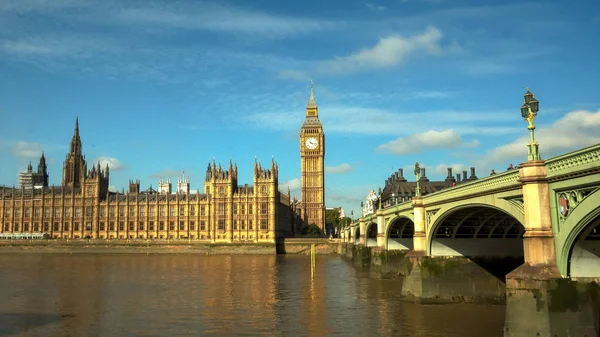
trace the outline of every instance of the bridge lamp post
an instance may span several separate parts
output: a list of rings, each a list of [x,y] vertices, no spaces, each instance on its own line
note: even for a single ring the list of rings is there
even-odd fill
[[[383,209],[382,191],[382,190],[380,187],[378,190],[379,204],[378,210],[379,209]]]
[[[416,162],[414,171],[416,178],[416,186],[415,195],[416,197],[420,197],[421,196],[420,181],[419,183],[420,175],[420,166],[418,162]]]
[[[530,92],[528,87],[524,97],[524,103],[521,108],[521,112],[523,119],[529,123],[528,128],[530,135],[530,141],[528,145],[528,161],[537,160],[541,160],[539,152],[539,144],[535,141],[534,132],[535,129],[534,120],[539,110],[539,101],[535,99],[534,94]]]

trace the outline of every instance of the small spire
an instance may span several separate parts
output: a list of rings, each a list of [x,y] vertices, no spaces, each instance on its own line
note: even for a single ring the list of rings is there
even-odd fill
[[[78,116],[76,116],[76,123],[74,131],[74,136],[75,136],[79,137],[79,133],[78,120]]]
[[[311,79],[310,84],[310,91],[309,100],[307,104],[307,108],[316,108],[317,106],[316,102],[314,98],[314,83]]]

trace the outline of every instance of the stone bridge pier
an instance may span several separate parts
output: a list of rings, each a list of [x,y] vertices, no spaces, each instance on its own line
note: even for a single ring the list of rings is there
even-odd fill
[[[547,177],[547,167],[543,161],[529,161],[522,164],[519,171],[520,180],[523,185],[525,232],[523,236],[524,264],[509,273],[506,277],[506,314],[505,337],[530,336],[595,336],[600,335],[598,323],[600,316],[598,283],[593,283],[589,286],[563,277],[559,271],[557,264],[555,238],[553,231],[550,198],[550,189]]]

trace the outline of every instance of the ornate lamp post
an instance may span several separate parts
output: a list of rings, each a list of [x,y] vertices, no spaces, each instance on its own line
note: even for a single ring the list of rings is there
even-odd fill
[[[418,162],[416,162],[414,172],[416,176],[416,188],[415,195],[416,197],[420,197],[421,196],[420,181],[419,183],[420,175],[420,166]]]
[[[529,123],[528,128],[530,135],[530,141],[528,145],[528,161],[537,160],[541,160],[539,152],[539,144],[535,141],[534,132],[535,129],[534,120],[539,110],[539,101],[536,100],[533,93],[530,92],[528,87],[524,97],[524,103],[521,109],[522,117]]]

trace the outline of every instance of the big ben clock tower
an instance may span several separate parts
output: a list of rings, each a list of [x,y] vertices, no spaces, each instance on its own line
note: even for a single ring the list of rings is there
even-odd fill
[[[300,140],[302,205],[303,217],[305,225],[315,224],[325,231],[324,161],[325,149],[325,138],[320,120],[318,118],[318,108],[314,98],[313,83],[311,80],[309,100],[306,107],[306,117],[301,129],[300,136]]]

